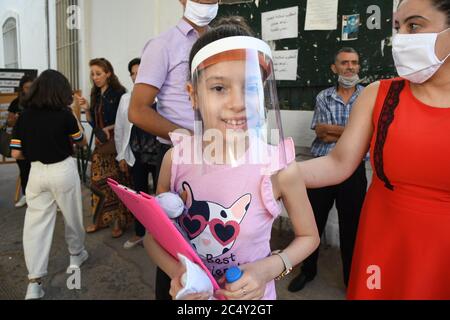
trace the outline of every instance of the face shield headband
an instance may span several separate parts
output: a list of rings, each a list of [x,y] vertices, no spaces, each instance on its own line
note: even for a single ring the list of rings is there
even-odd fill
[[[260,65],[265,74],[265,79],[272,73],[271,67],[267,59],[272,60],[272,55],[270,47],[263,41],[257,38],[242,36],[238,36],[234,37],[228,37],[212,42],[203,48],[194,56],[191,67],[191,75],[194,75],[196,72],[206,68],[211,65],[223,61],[246,60],[246,50],[257,50],[260,54]]]

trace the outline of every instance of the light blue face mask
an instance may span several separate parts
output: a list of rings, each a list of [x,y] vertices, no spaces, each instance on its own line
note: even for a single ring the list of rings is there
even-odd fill
[[[217,15],[219,6],[218,3],[214,4],[207,4],[197,3],[190,0],[187,0],[184,15],[184,17],[199,27],[203,27],[208,25]]]
[[[346,77],[341,75],[339,75],[338,81],[341,86],[348,89],[348,88],[352,88],[354,87],[361,82],[360,78],[359,78],[358,74],[354,74],[354,75],[350,77]]]

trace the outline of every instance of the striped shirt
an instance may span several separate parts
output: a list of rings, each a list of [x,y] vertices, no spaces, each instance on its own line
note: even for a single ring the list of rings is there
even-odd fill
[[[345,127],[346,126],[354,103],[364,87],[360,85],[356,85],[356,90],[351,97],[347,104],[343,102],[342,98],[338,95],[336,86],[321,91],[316,98],[316,104],[311,126],[314,131],[317,124],[321,124],[336,125]],[[335,147],[336,143],[328,143],[324,142],[317,137],[316,137],[312,144],[311,150],[311,154],[316,157],[325,156]]]

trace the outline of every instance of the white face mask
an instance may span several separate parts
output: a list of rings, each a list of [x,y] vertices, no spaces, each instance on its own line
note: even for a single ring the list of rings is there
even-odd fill
[[[438,70],[450,55],[450,53],[442,61],[436,56],[435,49],[437,38],[440,33],[421,33],[417,34],[397,34],[393,36],[392,51],[394,60],[397,71],[400,76],[414,83],[423,83],[432,77]],[[444,32],[448,31],[449,29],[442,31]]]
[[[202,27],[207,26],[217,15],[219,6],[218,3],[214,4],[203,4],[194,2],[190,0],[187,0],[184,15],[185,19],[186,18],[197,26]]]
[[[347,89],[349,88],[353,88],[354,87],[361,82],[361,81],[358,74],[354,74],[353,76],[348,77],[340,75],[339,76],[338,81],[341,86]]]

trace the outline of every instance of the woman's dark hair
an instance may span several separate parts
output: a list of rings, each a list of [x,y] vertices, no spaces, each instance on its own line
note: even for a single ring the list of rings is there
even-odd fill
[[[432,0],[433,5],[440,11],[447,15],[447,25],[450,26],[450,0]]]
[[[23,101],[23,106],[27,108],[33,109],[61,110],[69,107],[73,103],[72,89],[68,79],[58,71],[49,69],[41,73],[41,74],[33,83],[28,94]]]
[[[253,37],[254,35],[252,30],[246,22],[244,17],[236,16],[230,16],[226,17],[223,17],[217,20],[212,27],[197,40],[193,46],[190,53],[189,62],[190,67],[195,56],[202,48],[211,43],[220,39],[229,37],[238,36],[249,36]]]
[[[26,96],[23,90],[26,83],[32,83],[34,82],[36,78],[33,76],[28,75],[24,75],[20,80],[18,90],[18,100],[21,105],[23,105],[23,102]]]
[[[138,65],[140,65],[141,61],[141,59],[140,58],[136,58],[132,60],[131,60],[128,65],[128,70],[130,74],[131,74],[133,66]]]
[[[430,0],[434,7],[439,11],[443,12],[447,17],[447,25],[450,26],[450,0]],[[403,1],[405,0],[402,0],[399,2],[399,6]]]
[[[103,58],[92,59],[89,63],[89,67],[96,66],[100,67],[105,73],[110,73],[110,77],[108,79],[108,84],[114,91],[121,92],[126,92],[126,89],[123,87],[115,73],[112,65],[107,59]],[[99,88],[94,84],[91,90],[91,105],[94,106],[96,105],[96,98],[98,93],[100,92],[101,88]]]
[[[23,88],[26,83],[33,82],[36,78],[33,76],[27,75],[25,75],[20,79],[18,91],[19,94],[23,92]]]

